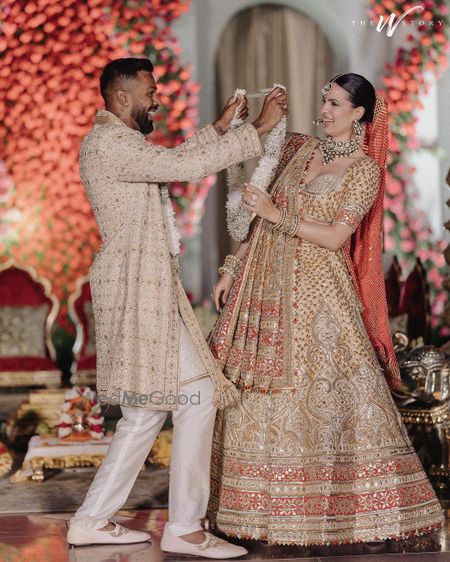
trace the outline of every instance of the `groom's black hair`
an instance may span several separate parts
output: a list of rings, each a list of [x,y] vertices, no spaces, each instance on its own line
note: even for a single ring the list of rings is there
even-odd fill
[[[143,58],[133,58],[124,58],[116,59],[108,63],[104,68],[101,74],[100,81],[100,92],[106,103],[111,85],[119,78],[136,78],[138,71],[144,71],[153,72],[153,65],[150,60]]]

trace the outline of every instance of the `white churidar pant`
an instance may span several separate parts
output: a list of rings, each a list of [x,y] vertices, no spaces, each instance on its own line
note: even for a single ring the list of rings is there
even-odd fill
[[[193,403],[189,400],[172,413],[173,429],[169,490],[169,511],[168,532],[175,536],[184,535],[201,529],[201,519],[205,516],[210,492],[210,462],[214,421],[216,411],[212,404],[213,384],[209,376],[197,377],[205,373],[205,368],[180,316],[180,362],[179,374],[182,385],[180,391],[189,398],[200,394],[200,400],[193,398]],[[71,521],[71,525],[100,528],[105,525],[124,504],[147,457],[151,448],[167,417],[167,412],[132,406],[121,406],[123,417],[119,420],[113,440],[81,506]]]

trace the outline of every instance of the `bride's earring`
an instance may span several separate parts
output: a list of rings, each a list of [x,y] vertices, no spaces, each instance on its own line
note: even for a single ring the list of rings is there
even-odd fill
[[[313,125],[318,126],[322,124],[323,124],[324,121],[323,118],[319,118],[315,120],[312,121]]]
[[[354,120],[353,123],[353,131],[355,136],[355,140],[357,140],[359,141],[363,135],[364,131],[364,126],[358,120]]]

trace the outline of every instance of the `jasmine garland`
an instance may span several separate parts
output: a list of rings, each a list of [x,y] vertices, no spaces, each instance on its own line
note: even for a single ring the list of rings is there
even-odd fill
[[[237,241],[243,241],[247,236],[253,215],[241,207],[242,195],[242,186],[244,182],[244,168],[242,162],[227,169],[228,196],[227,201],[227,227],[232,238]],[[274,129],[267,136],[263,155],[260,160],[250,179],[250,183],[263,191],[267,191],[280,158],[286,132],[287,121],[284,116]],[[277,87],[286,89],[283,85],[275,83],[271,89],[265,89],[249,95],[248,97],[259,97],[264,96]],[[232,128],[242,124],[242,119],[237,118],[241,106],[239,106],[231,123]],[[247,92],[243,89],[235,89],[234,96],[245,96]]]

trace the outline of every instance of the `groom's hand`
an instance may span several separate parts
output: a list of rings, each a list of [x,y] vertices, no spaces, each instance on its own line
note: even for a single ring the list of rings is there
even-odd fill
[[[219,135],[223,135],[230,129],[230,125],[237,108],[242,104],[239,110],[237,117],[244,120],[248,117],[249,110],[248,109],[248,101],[246,97],[238,96],[232,96],[227,102],[219,118],[213,123],[214,128]]]
[[[287,95],[284,89],[277,87],[266,96],[260,115],[253,123],[257,131],[260,136],[271,131],[276,126],[283,116],[287,115],[288,111],[288,104]]]

